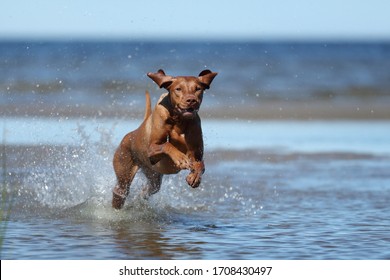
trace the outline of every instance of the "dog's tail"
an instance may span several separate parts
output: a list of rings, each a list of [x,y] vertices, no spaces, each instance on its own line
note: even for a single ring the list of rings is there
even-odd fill
[[[151,102],[150,95],[148,91],[145,92],[146,101],[146,105],[145,109],[144,120],[145,120],[150,116],[152,112],[151,107]]]

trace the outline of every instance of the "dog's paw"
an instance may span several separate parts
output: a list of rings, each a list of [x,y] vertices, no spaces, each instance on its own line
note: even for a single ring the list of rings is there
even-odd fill
[[[198,188],[201,182],[201,176],[202,174],[198,172],[191,172],[186,178],[187,183],[193,188]]]
[[[203,161],[195,161],[191,163],[191,171],[187,177],[186,180],[189,185],[193,188],[196,188],[200,186],[202,174],[205,172],[205,166]]]

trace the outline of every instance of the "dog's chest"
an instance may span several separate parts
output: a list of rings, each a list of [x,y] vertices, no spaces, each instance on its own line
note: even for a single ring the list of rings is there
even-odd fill
[[[169,138],[170,140],[183,141],[185,140],[185,132],[183,131],[172,130],[169,134]]]
[[[176,146],[180,145],[181,146],[186,146],[185,133],[185,131],[180,129],[175,129],[171,131],[170,132],[168,136],[168,142],[169,142]]]

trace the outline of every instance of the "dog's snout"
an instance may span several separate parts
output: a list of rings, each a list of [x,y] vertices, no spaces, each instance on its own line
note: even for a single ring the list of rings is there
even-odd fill
[[[192,106],[196,104],[197,104],[197,99],[195,97],[189,96],[188,98],[187,96],[186,102],[188,106]]]

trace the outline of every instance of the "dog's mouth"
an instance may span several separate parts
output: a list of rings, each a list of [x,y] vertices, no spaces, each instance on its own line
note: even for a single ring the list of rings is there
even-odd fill
[[[187,108],[180,108],[178,105],[176,108],[178,113],[184,117],[185,118],[190,118],[194,116],[199,110],[200,109],[192,108],[193,107]]]

